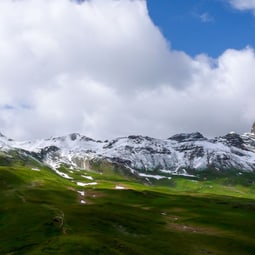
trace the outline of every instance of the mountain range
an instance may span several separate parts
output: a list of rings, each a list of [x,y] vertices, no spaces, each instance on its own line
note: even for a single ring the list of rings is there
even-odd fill
[[[112,140],[100,141],[75,133],[64,136],[54,137],[46,139],[27,141],[16,141],[6,137],[0,133],[0,151],[6,153],[14,151],[21,155],[32,158],[40,162],[49,166],[58,173],[67,178],[68,174],[63,174],[57,170],[64,164],[70,169],[92,169],[95,163],[100,162],[107,162],[121,167],[131,174],[144,178],[168,178],[172,175],[177,175],[192,176],[196,173],[206,169],[211,169],[217,171],[223,171],[233,169],[246,172],[254,172],[255,168],[255,125],[253,125],[251,132],[241,135],[231,132],[226,135],[211,139],[204,137],[200,132],[177,134],[166,139],[157,139],[146,136],[134,135],[126,137],[120,137]]]
[[[16,141],[0,134],[0,254],[19,255],[67,255],[71,254],[104,255],[151,255],[174,254],[199,255],[213,254],[231,255],[253,255],[255,248],[254,218],[255,206],[255,135],[254,130],[241,136],[233,132],[223,136],[210,139],[197,132],[188,134],[178,134],[166,139],[158,139],[145,136],[128,136],[105,141],[98,141],[79,134],[75,134],[30,141]]]

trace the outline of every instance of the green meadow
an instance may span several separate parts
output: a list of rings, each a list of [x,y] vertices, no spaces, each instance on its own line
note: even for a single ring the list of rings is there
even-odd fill
[[[119,255],[123,254],[140,255],[144,254],[157,255],[215,255],[255,255],[255,186],[253,182],[254,176],[248,174],[228,173],[219,174],[201,173],[201,178],[184,178],[174,175],[171,180],[166,179],[157,181],[153,180],[144,181],[121,174],[107,165],[100,171],[70,170],[63,167],[59,170],[69,175],[72,179],[63,178],[50,169],[34,161],[12,163],[8,158],[1,156],[0,161],[0,236],[0,254],[7,255],[43,255],[54,254]]]

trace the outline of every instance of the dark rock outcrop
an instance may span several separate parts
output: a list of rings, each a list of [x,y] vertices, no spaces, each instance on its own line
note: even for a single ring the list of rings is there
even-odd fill
[[[207,140],[201,133],[197,132],[193,133],[187,133],[189,134],[183,133],[177,134],[167,139],[171,140],[174,140],[178,142],[185,142],[203,140]]]

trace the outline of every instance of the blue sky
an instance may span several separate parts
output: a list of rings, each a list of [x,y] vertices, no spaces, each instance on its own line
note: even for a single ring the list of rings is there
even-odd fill
[[[242,49],[248,45],[254,47],[255,45],[255,20],[251,11],[242,11],[234,9],[229,3],[223,0],[148,0],[147,2],[150,16],[154,22],[161,30],[164,35],[171,43],[172,48],[178,50],[182,50],[192,56],[202,53],[206,53],[213,57],[217,57],[223,53],[227,48]]]

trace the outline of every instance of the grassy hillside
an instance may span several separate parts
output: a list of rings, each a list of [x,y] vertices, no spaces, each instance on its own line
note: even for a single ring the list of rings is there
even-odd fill
[[[165,254],[192,255],[208,254],[227,255],[254,254],[255,248],[255,189],[252,183],[248,186],[239,181],[232,182],[224,176],[201,181],[175,177],[170,180],[156,181],[151,181],[151,185],[135,182],[128,177],[121,176],[112,171],[94,172],[60,169],[74,179],[62,178],[50,169],[35,162],[26,163],[6,161],[2,160],[2,165],[0,169],[0,254],[12,255],[85,254],[119,255],[124,254],[140,255],[144,254],[159,255]]]

